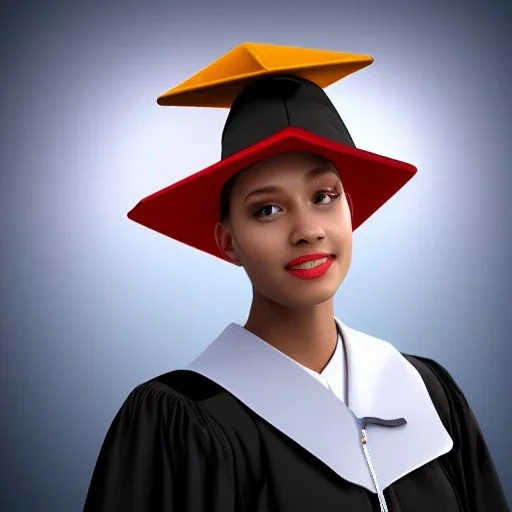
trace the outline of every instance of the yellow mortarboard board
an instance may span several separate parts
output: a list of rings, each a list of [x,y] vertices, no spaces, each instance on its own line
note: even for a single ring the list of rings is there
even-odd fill
[[[245,42],[232,50],[177,86],[158,96],[158,104],[164,106],[182,106],[230,108],[237,95],[251,82],[262,77],[275,74],[290,74],[307,79],[324,88],[373,63],[373,56],[297,47]]]

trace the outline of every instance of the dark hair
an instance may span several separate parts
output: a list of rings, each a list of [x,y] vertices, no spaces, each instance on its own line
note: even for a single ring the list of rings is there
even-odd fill
[[[228,220],[230,215],[230,204],[232,191],[235,184],[237,180],[243,171],[238,171],[232,176],[227,180],[222,189],[220,195],[220,222],[225,224]]]

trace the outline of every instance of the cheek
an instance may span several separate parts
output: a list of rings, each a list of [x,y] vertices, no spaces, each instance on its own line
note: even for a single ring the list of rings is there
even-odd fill
[[[255,226],[246,224],[238,230],[235,242],[235,248],[244,265],[248,267],[258,267],[279,257],[279,241],[274,232],[266,226]]]
[[[335,252],[345,260],[346,258],[349,262],[351,258],[353,236],[352,225],[349,216],[348,218],[344,211],[341,215],[337,215],[330,227],[328,234],[328,238],[332,244],[332,250]]]
[[[352,218],[351,211],[348,204],[346,198],[342,204],[341,213],[341,217],[340,221],[341,225],[341,236],[346,242],[349,237],[351,242],[352,236]]]
[[[350,257],[352,250],[352,229],[347,229],[344,225],[343,229],[338,228],[331,238],[332,242],[333,242],[332,247],[333,251],[337,253],[340,256]]]
[[[349,253],[352,249],[353,234],[352,227],[349,223],[349,225],[344,226],[343,230],[342,230],[340,238],[341,238],[341,243],[345,249],[347,249]]]
[[[345,237],[347,233],[352,233],[352,219],[350,210],[346,199],[342,199],[335,208],[329,216],[329,223],[331,230],[334,225],[337,231],[341,236]]]

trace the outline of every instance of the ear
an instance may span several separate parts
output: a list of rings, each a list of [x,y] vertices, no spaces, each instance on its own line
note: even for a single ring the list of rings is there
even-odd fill
[[[233,246],[233,239],[232,235],[230,231],[225,225],[220,222],[218,222],[215,227],[215,237],[217,245],[220,251],[225,258],[232,263],[238,266],[242,266],[237,254]]]

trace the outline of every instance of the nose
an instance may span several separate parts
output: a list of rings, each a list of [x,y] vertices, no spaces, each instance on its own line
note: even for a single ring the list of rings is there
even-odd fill
[[[296,222],[290,234],[290,240],[293,245],[298,245],[302,244],[307,245],[312,245],[325,238],[325,234],[324,230],[314,215],[313,216],[310,211],[308,215],[303,214],[296,217]]]

